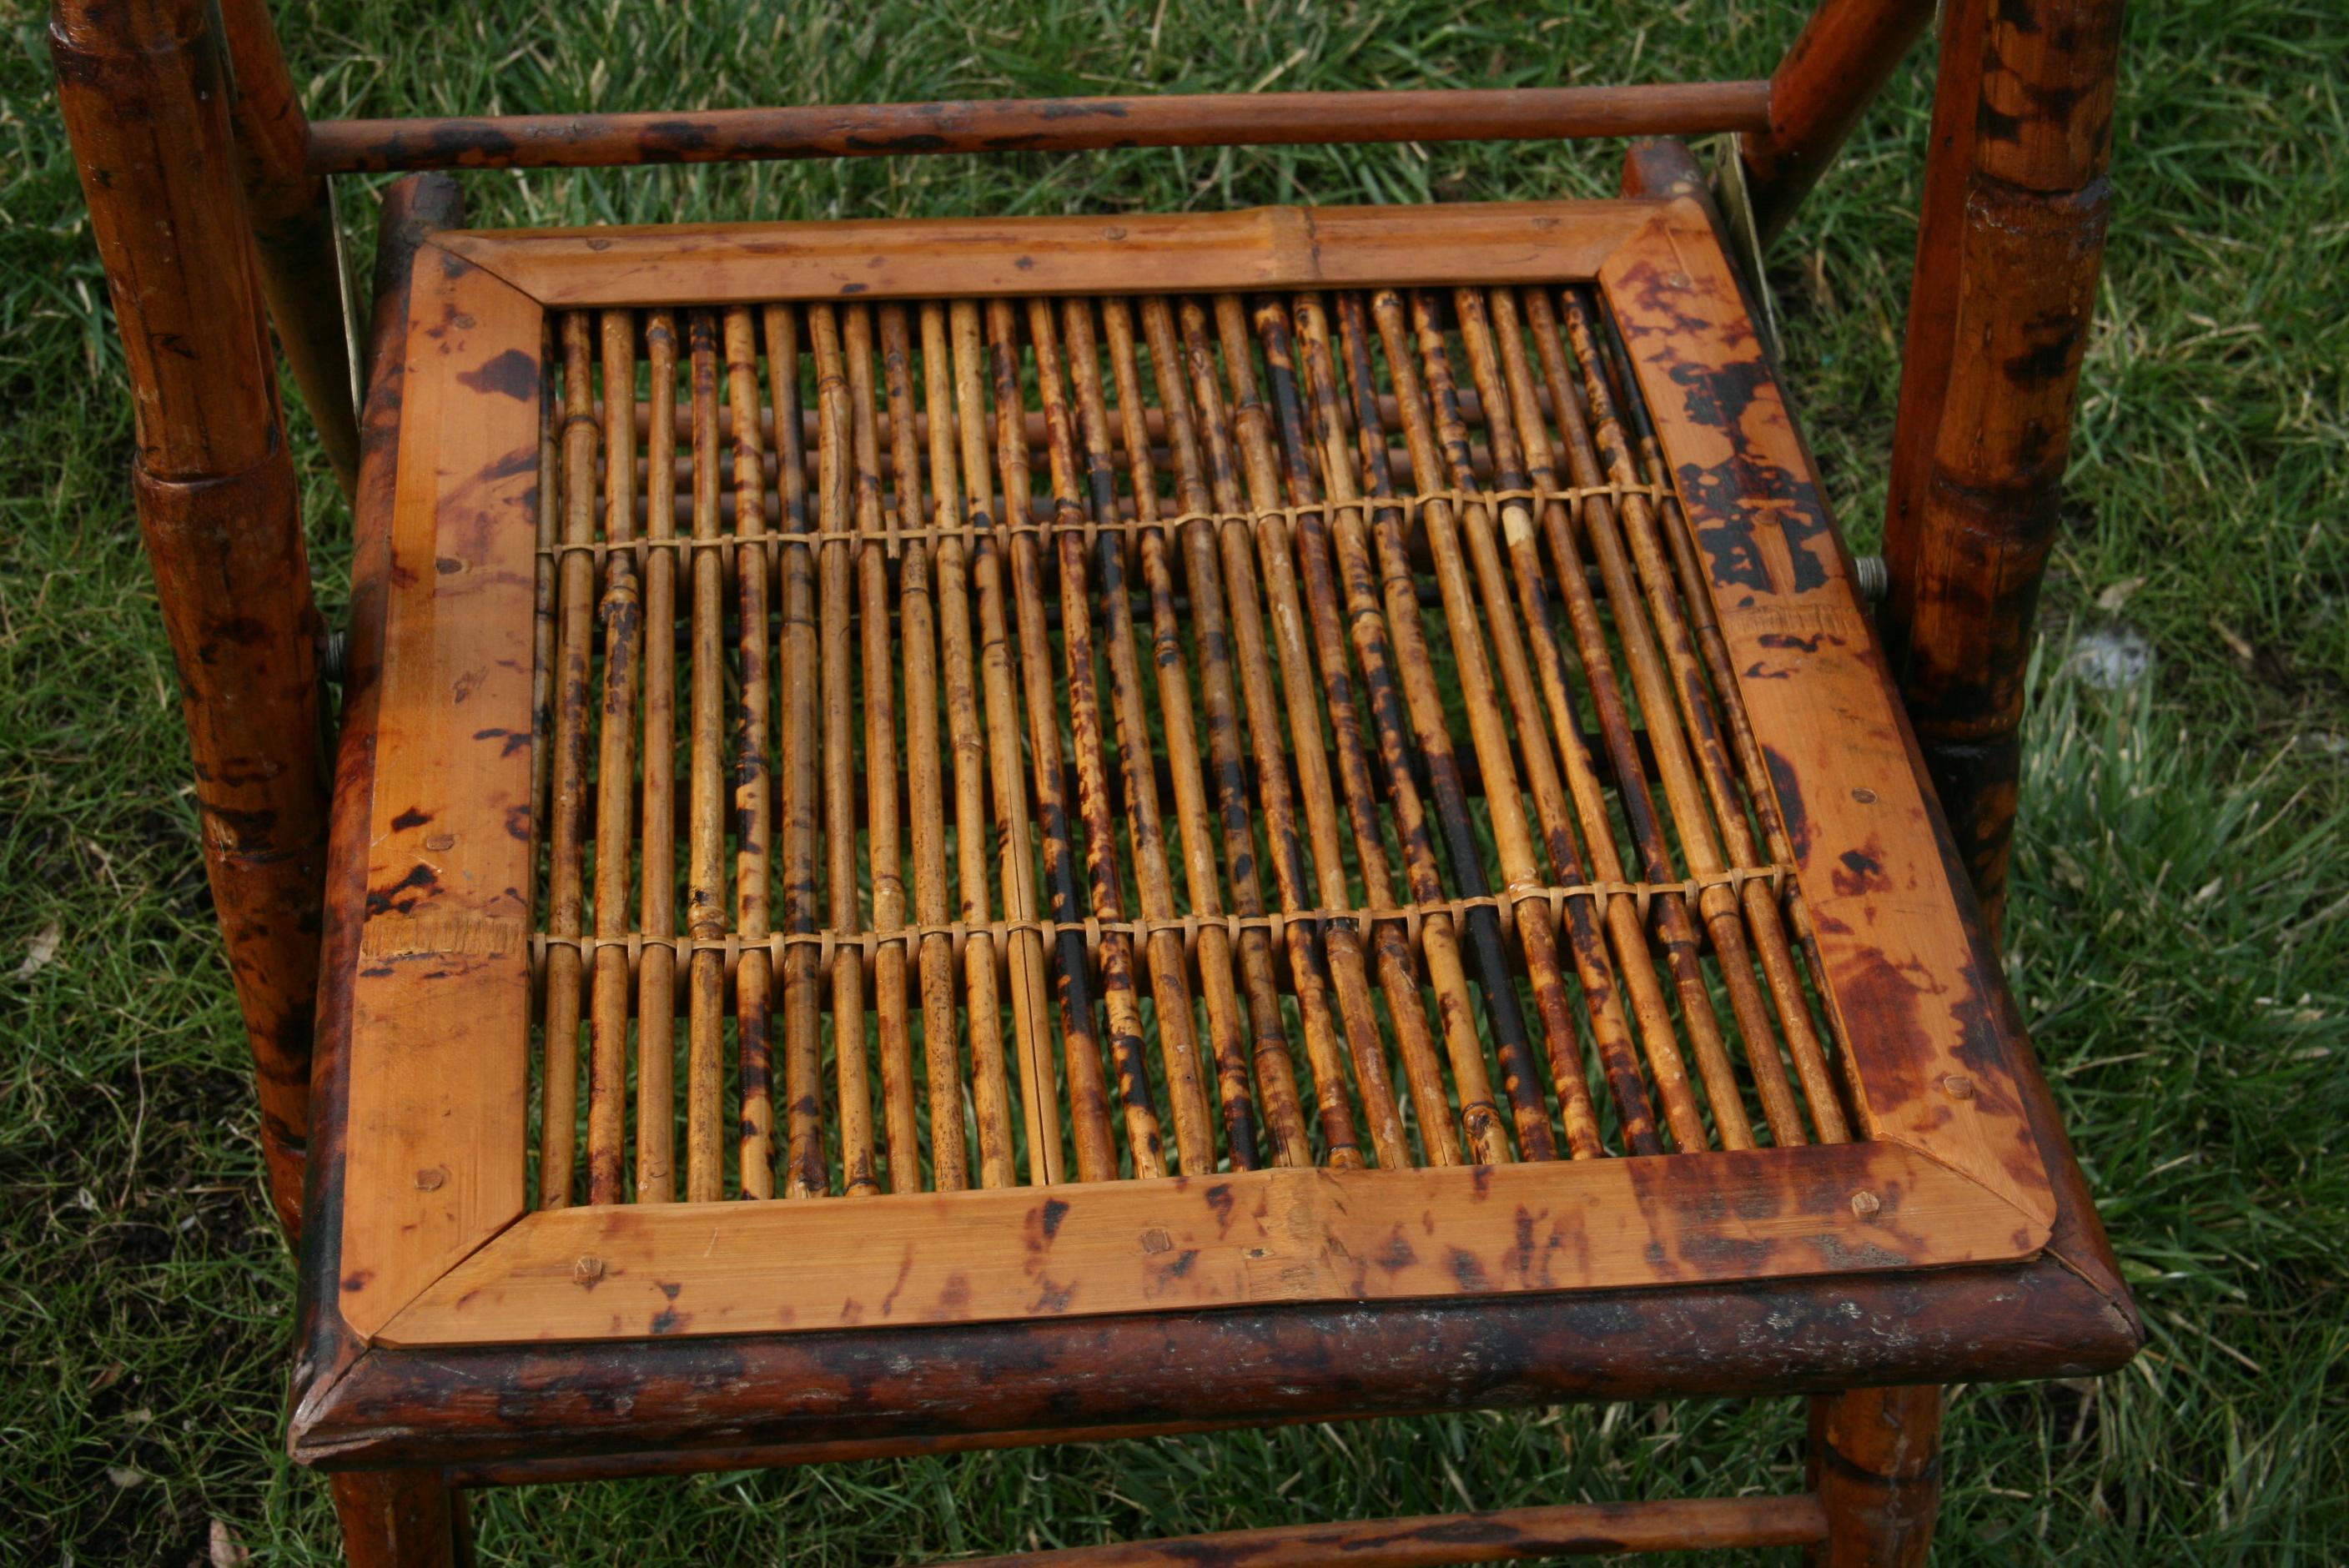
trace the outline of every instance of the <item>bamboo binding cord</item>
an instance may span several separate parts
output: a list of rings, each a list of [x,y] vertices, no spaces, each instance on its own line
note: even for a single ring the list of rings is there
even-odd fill
[[[542,1203],[573,1202],[583,1123],[588,1201],[855,1196],[1312,1165],[1398,1168],[1751,1147],[1756,1111],[1778,1144],[1849,1136],[1797,951],[1809,952],[1786,841],[1637,387],[1609,359],[1603,305],[1583,291],[1469,289],[1257,296],[794,304],[565,313],[553,335],[561,423],[549,423],[538,634],[544,671]],[[686,1036],[683,1094],[670,1078],[679,1017]]]

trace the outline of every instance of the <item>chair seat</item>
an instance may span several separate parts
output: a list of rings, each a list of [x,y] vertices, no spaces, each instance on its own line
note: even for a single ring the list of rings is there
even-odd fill
[[[1703,208],[1685,200],[1133,218],[441,234],[417,257],[401,399],[358,939],[308,1286],[346,1337],[296,1418],[296,1450],[413,1459],[841,1440],[854,1408],[867,1439],[1131,1429],[1313,1413],[1317,1381],[1402,1408],[1625,1387],[1643,1338],[1667,1387],[2083,1368],[2121,1349],[2117,1296],[2046,1261],[2081,1218],[2071,1169],[1927,793],[1847,556]],[[347,1370],[366,1357],[503,1380],[387,1439]]]

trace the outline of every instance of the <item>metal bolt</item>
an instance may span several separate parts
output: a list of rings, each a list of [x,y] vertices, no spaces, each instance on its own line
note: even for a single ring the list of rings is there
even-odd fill
[[[1863,1191],[1854,1193],[1849,1203],[1855,1214],[1864,1219],[1877,1213],[1881,1206],[1879,1201],[1872,1192]]]
[[[1953,1099],[1961,1100],[1971,1099],[1975,1092],[1975,1087],[1970,1077],[1961,1074],[1953,1074],[1944,1078],[1943,1086],[1947,1093]]]
[[[1857,802],[1864,805],[1875,803],[1878,797],[1874,790],[1866,787],[1856,787],[1850,792],[1851,798]]]

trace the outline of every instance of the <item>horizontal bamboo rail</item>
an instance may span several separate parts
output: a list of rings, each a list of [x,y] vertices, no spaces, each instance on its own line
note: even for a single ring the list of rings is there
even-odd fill
[[[585,167],[937,153],[1063,152],[1116,148],[1443,141],[1768,132],[1770,84],[1759,80],[1571,88],[1326,92],[940,102],[865,106],[817,106],[688,112],[318,121],[310,126],[307,166],[317,175],[425,169]]]
[[[1343,1561],[1353,1568],[1405,1568],[1568,1555],[1806,1544],[1827,1540],[1829,1521],[1817,1495],[1806,1493],[1791,1497],[1669,1500],[1646,1502],[1551,1505],[1484,1512],[1349,1522],[1226,1532],[978,1560],[968,1568],[1003,1568],[1014,1563],[1034,1568],[1269,1568]]]

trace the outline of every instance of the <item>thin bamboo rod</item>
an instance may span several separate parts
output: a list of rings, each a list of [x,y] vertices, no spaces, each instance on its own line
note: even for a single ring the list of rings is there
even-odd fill
[[[726,903],[722,639],[724,559],[719,550],[703,549],[693,552],[688,913],[689,933],[699,940],[723,937],[727,927]],[[688,1200],[713,1202],[724,1196],[723,1108],[725,966],[722,954],[707,948],[694,951],[688,968]],[[710,312],[696,310],[688,319],[694,535],[708,541],[719,537],[718,324]]]
[[[1580,522],[1580,540],[1569,537],[1564,514],[1551,514],[1547,539],[1569,606],[1570,617],[1617,780],[1618,799],[1649,881],[1676,881],[1662,819],[1655,807],[1604,627],[1580,568],[1587,552],[1599,560],[1609,603],[1630,660],[1640,612],[1636,591],[1630,591],[1610,503],[1606,497],[1589,497],[1573,521]],[[1752,1133],[1702,965],[1696,926],[1682,897],[1668,896],[1654,903],[1651,919],[1682,1006],[1682,1023],[1713,1109],[1714,1134],[1724,1149],[1750,1148]],[[1548,300],[1537,291],[1526,295],[1526,306],[1555,407],[1562,409],[1560,427],[1572,474],[1598,473],[1597,459],[1579,418],[1577,386],[1568,377]],[[1642,696],[1642,717],[1654,721]]]
[[[674,551],[650,550],[645,569],[644,621],[647,632],[644,653],[642,846],[639,921],[648,937],[676,935],[675,829],[676,572]],[[675,1197],[675,952],[654,944],[646,948],[638,973],[636,1198],[640,1202],[666,1202]],[[659,433],[647,450],[646,536],[653,541],[675,537],[677,329],[674,313],[662,308],[647,314],[645,332],[653,418],[648,428]]]
[[[1277,888],[1284,911],[1298,913],[1314,906],[1289,779],[1290,757],[1320,758],[1317,719],[1311,745],[1291,745],[1273,687],[1274,668],[1260,613],[1253,529],[1235,518],[1216,528],[1242,701],[1257,769],[1257,792]],[[1322,1137],[1322,1161],[1335,1168],[1354,1168],[1363,1164],[1346,1084],[1346,1049],[1340,1045],[1340,1020],[1325,963],[1325,944],[1307,922],[1287,923],[1283,934]],[[1208,475],[1216,508],[1228,515],[1243,506],[1232,430],[1205,309],[1186,300],[1179,313]],[[1233,835],[1234,881],[1239,862],[1255,859],[1254,825],[1244,807]],[[1234,379],[1234,401],[1243,394],[1238,379],[1247,354],[1243,326],[1237,360],[1226,359],[1222,371]]]
[[[986,851],[989,752],[975,687],[964,540],[947,534],[935,544],[947,722],[954,760],[959,918],[975,923],[993,918]],[[978,1135],[980,1184],[994,1188],[1016,1183],[1015,1149],[993,938],[979,932],[965,943],[964,974],[970,1048],[970,1101]],[[953,380],[945,311],[926,304],[921,312],[922,357],[936,521],[978,522],[984,506],[967,511],[960,487],[952,409]],[[926,1041],[934,1176],[940,1191],[968,1185],[964,1140],[962,1070],[952,1034]],[[1005,955],[1016,1042],[1042,1041],[1050,1053],[1042,949],[1034,932],[1021,932],[1007,943]],[[1000,850],[1006,865],[1019,873],[1005,877],[1004,908],[1017,919],[1035,913],[1024,820],[1016,806]],[[1041,1110],[1030,1106],[1027,1121],[1035,1183],[1060,1179],[1059,1134],[1043,1135]],[[993,573],[994,543],[983,533],[975,545]],[[1018,783],[1017,757],[1004,758],[1010,784]],[[1034,1086],[1033,1059],[1022,1079]]]
[[[595,603],[592,558],[572,550],[559,562],[551,818],[548,929],[552,934],[577,937],[583,932],[585,819]],[[579,1032],[581,1022],[581,954],[550,954],[543,1009],[540,1204],[549,1210],[571,1204],[575,1172]],[[592,542],[596,428],[592,413],[590,315],[574,312],[561,320],[564,417],[561,437],[564,542]]]
[[[1922,0],[1822,0],[1772,74],[1767,130],[1737,138],[1761,237],[1765,242],[1781,231],[1805,196],[1825,172],[1874,98],[1909,52],[1935,9]]]
[[[1581,738],[1539,560],[1540,536],[1532,507],[1522,501],[1504,504],[1499,520],[1508,559],[1505,579],[1490,508],[1472,502],[1463,508],[1472,555],[1486,601],[1504,682],[1526,747],[1547,849],[1561,881],[1578,883],[1612,855],[1613,836]],[[1650,1053],[1676,1068],[1670,1017],[1654,981],[1645,944],[1618,918],[1614,953],[1622,975],[1610,963],[1605,916],[1588,901],[1575,900],[1563,912],[1604,1076],[1620,1117],[1626,1147],[1637,1153],[1661,1152],[1622,996],[1629,993]],[[1462,289],[1454,299],[1464,355],[1485,414],[1485,425],[1501,489],[1524,490],[1531,484],[1496,362],[1493,330],[1480,290]],[[1423,294],[1419,310],[1431,389],[1436,392],[1437,422],[1457,480],[1467,435],[1456,409],[1459,393],[1439,334],[1429,339],[1433,298]],[[1703,1148],[1702,1124],[1691,1101],[1667,1074],[1658,1088],[1677,1141],[1684,1148]],[[1562,755],[1573,810],[1560,801],[1547,733]],[[1538,697],[1530,675],[1539,674]]]
[[[855,803],[854,707],[857,690],[852,651],[854,645],[854,551],[845,539],[827,538],[819,556],[821,752],[826,920],[832,930],[862,930]],[[814,304],[806,310],[820,416],[818,512],[820,535],[845,534],[855,527],[849,385],[842,351],[838,317],[831,305]],[[838,1078],[844,1095],[853,1074],[861,1087],[865,1073],[863,966],[857,955],[843,952],[833,956],[829,979],[833,1037]],[[843,1150],[858,1140],[870,1148],[869,1107],[857,1125],[850,1126],[851,1106],[841,1106]],[[810,680],[812,673],[802,666],[797,678]],[[823,1173],[819,1147],[815,1171]]]
[[[1320,898],[1326,907],[1343,907],[1351,897],[1319,726],[1324,710],[1331,727],[1360,869],[1373,908],[1391,901],[1392,887],[1332,585],[1319,511],[1299,513],[1294,534],[1283,519],[1268,518],[1258,535],[1305,799]],[[1257,323],[1288,464],[1277,469],[1265,407],[1246,371],[1250,347],[1240,302],[1229,295],[1216,302],[1227,366],[1232,367],[1243,464],[1257,505],[1310,505],[1321,499],[1304,439],[1285,314],[1277,304]],[[1373,1147],[1381,1165],[1391,1168],[1412,1163],[1370,994],[1360,933],[1331,927],[1323,937]],[[1406,1072],[1415,1090],[1425,1088],[1422,1068],[1432,1062],[1418,983],[1402,934],[1390,924],[1373,932],[1380,981],[1400,1040],[1407,1038]],[[1313,658],[1306,644],[1308,620],[1319,657],[1318,705]],[[1297,593],[1300,563],[1308,611],[1301,614]]]
[[[1124,547],[1115,533],[1099,533],[1092,550],[1099,613],[1107,622],[1106,664],[1111,679],[1116,741],[1124,789],[1124,823],[1133,846],[1133,862],[1142,913],[1145,918],[1170,918],[1177,913],[1160,805],[1149,707],[1143,689],[1131,599],[1124,580]],[[1185,1174],[1211,1173],[1216,1168],[1216,1121],[1202,1073],[1195,1011],[1182,936],[1172,930],[1155,932],[1144,946],[1178,1159]],[[1072,299],[1062,303],[1063,339],[1081,428],[1083,474],[1092,517],[1107,515],[1116,509],[1116,463],[1111,449],[1106,399],[1100,372],[1100,346],[1088,303]],[[1117,886],[1113,835],[1107,843],[1109,886]],[[1123,343],[1127,355],[1133,351],[1130,331]]]
[[[815,558],[808,548],[781,550],[781,611],[783,671],[779,748],[785,925],[791,932],[803,934],[819,930],[817,851],[821,801],[818,768],[819,695]],[[829,1190],[823,1127],[823,1015],[824,981],[815,949],[799,944],[785,955],[783,997],[786,1109],[786,1196],[805,1196]],[[792,412],[775,422],[782,480],[780,517],[782,531],[802,534],[817,531],[818,521],[808,502],[801,413],[801,335],[796,308],[778,304],[766,307],[761,316],[771,407]]]
[[[918,541],[904,552],[898,610],[904,667],[906,751],[916,918],[924,924],[943,924],[950,918],[936,665],[937,647],[930,585],[935,544]],[[956,1045],[957,999],[951,940],[936,934],[924,939],[916,955],[925,1061],[944,1066],[930,1080],[952,1099],[946,1118],[933,1109],[934,1137],[952,1141],[952,1156],[963,1158],[961,1093]],[[916,427],[912,352],[905,307],[892,303],[879,312],[879,329],[898,517],[927,518]],[[922,1179],[915,1072],[908,1047],[895,1058],[885,1051],[882,1066],[890,1191],[920,1191]],[[865,653],[868,670],[890,658],[885,614],[880,618],[879,647],[868,624]],[[882,791],[868,803],[868,820],[880,819]],[[894,819],[896,782],[893,773],[886,794]],[[876,834],[873,853],[876,865],[884,858]],[[875,922],[883,920],[876,880]]]
[[[857,547],[856,561],[865,768],[866,865],[874,929],[897,929],[905,919],[906,900],[899,809],[895,676],[899,648],[891,628],[888,576],[884,544],[867,536]],[[869,309],[853,304],[843,313],[843,335],[852,415],[855,525],[867,534],[883,530],[882,479],[875,415],[873,326]],[[913,1074],[907,1008],[907,948],[902,942],[884,944],[874,954],[874,989],[885,1102],[901,1100],[910,1109]],[[852,1193],[877,1193],[869,1088],[862,1040],[842,1041],[835,1025],[843,1182]]]
[[[1722,848],[1659,637],[1679,621],[1651,627],[1652,601],[1644,597],[1626,557],[1625,536],[1642,573],[1670,599],[1670,583],[1655,537],[1653,514],[1643,497],[1626,495],[1622,506],[1586,510],[1588,531],[1597,542],[1619,634],[1644,717],[1681,849],[1692,870],[1702,878],[1725,869]],[[1783,1147],[1806,1140],[1800,1113],[1787,1082],[1767,1004],[1756,981],[1738,898],[1725,884],[1706,887],[1696,901],[1746,1047],[1749,1070],[1775,1141]],[[1619,479],[1638,477],[1614,413],[1596,335],[1593,306],[1571,288],[1560,299],[1568,337],[1583,370],[1584,389],[1608,471]],[[1700,1055],[1717,1122],[1724,1120],[1736,1078]],[[1699,707],[1699,716],[1710,721],[1710,707]],[[1694,674],[1692,653],[1686,667]]]
[[[1795,849],[1744,703],[1711,595],[1711,589],[1685,511],[1667,488],[1662,507],[1662,528],[1702,655],[1727,723],[1745,799],[1751,802],[1774,864],[1795,864]],[[1848,1141],[1850,1126],[1831,1070],[1809,1056],[1821,1048],[1810,1022],[1808,1004],[1798,994],[1788,994],[1775,975],[1772,980],[1819,1142]],[[1662,452],[1640,397],[1636,378],[1620,378],[1638,434],[1642,475],[1652,484],[1668,484]],[[1816,990],[1825,995],[1827,984],[1814,930],[1799,888],[1788,888],[1783,904]],[[1733,846],[1736,854],[1750,855],[1750,841]],[[1837,1015],[1828,1013],[1831,1030]]]
[[[1532,608],[1537,659],[1552,719],[1547,729],[1558,748],[1595,875],[1606,882],[1627,880],[1614,821],[1598,765],[1582,734],[1562,655],[1546,618],[1533,539],[1512,543],[1522,601]],[[1701,1112],[1689,1083],[1669,1002],[1658,982],[1644,924],[1628,901],[1609,899],[1602,913],[1649,1063],[1649,1075],[1676,1147],[1699,1151],[1709,1145]],[[1510,294],[1496,290],[1492,304],[1502,360],[1516,416],[1494,427],[1521,438],[1521,456],[1513,452],[1512,473],[1521,460],[1524,477],[1537,487],[1555,488],[1559,481]],[[1558,580],[1587,689],[1612,753],[1637,757],[1629,719],[1617,691],[1600,614],[1583,573]],[[1541,509],[1541,528],[1556,560],[1580,565],[1564,502],[1551,500]],[[1482,382],[1493,378],[1488,338],[1470,340],[1472,369]]]
[[[1048,429],[1049,474],[1056,513],[1054,543],[1073,761],[1092,912],[1098,920],[1123,920],[1115,833],[1109,799],[1100,696],[1096,679],[1092,603],[1088,592],[1081,469],[1050,302],[1037,299],[1028,304],[1030,339]],[[1133,1172],[1136,1178],[1165,1174],[1164,1135],[1150,1088],[1131,938],[1121,931],[1104,931],[1097,954],[1109,1026],[1107,1044]],[[1189,1028],[1187,995],[1180,1022],[1161,1017],[1162,1028]]]
[[[1757,864],[1759,851],[1744,804],[1749,794],[1758,804],[1771,796],[1747,763],[1747,789],[1743,790],[1723,732],[1747,728],[1733,678],[1720,687],[1724,701],[1717,707],[1699,645],[1699,629],[1710,626],[1715,645],[1721,640],[1705,583],[1690,574],[1693,558],[1675,564],[1673,555],[1692,555],[1677,500],[1666,501],[1662,518],[1645,496],[1627,493],[1616,513],[1630,540],[1656,636],[1666,656],[1682,724],[1692,748],[1726,859],[1736,864]],[[1776,899],[1758,882],[1735,891],[1786,1045],[1820,1141],[1845,1142],[1848,1136]],[[1615,411],[1618,395],[1651,446],[1653,438],[1635,380],[1621,362],[1610,330],[1599,346],[1608,377],[1599,377],[1588,407],[1609,479],[1661,482],[1660,460],[1641,461]],[[1783,1124],[1799,1130],[1799,1122],[1777,1099],[1781,1072],[1753,1066],[1775,1130]],[[1729,674],[1724,647],[1715,660],[1714,681]],[[1792,864],[1791,844],[1777,863]]]
[[[1145,530],[1138,552],[1151,609],[1153,667],[1182,848],[1188,907],[1193,913],[1220,913],[1223,902],[1201,761],[1166,530]],[[1248,1037],[1235,981],[1231,936],[1221,928],[1201,928],[1196,956],[1227,1157],[1234,1171],[1254,1170],[1259,1166],[1256,1109],[1250,1095]],[[1112,297],[1101,304],[1118,402],[1114,413],[1100,409],[1098,389],[1085,407],[1097,473],[1105,460],[1106,432],[1111,420],[1123,432],[1136,518],[1147,521],[1158,514],[1158,480],[1143,415],[1145,400],[1132,313],[1124,300]],[[1159,883],[1169,880],[1156,799],[1154,768],[1142,769],[1129,749],[1129,799],[1148,800],[1145,832],[1156,849]],[[1121,726],[1147,743],[1147,718],[1130,719],[1121,700]],[[1153,899],[1171,905],[1174,894],[1145,890],[1145,914]],[[1154,949],[1154,980],[1161,962]],[[1132,641],[1130,611],[1124,641]]]
[[[1392,500],[1394,490],[1363,303],[1359,294],[1340,295],[1340,325],[1348,380],[1352,387],[1362,491],[1368,496],[1378,578],[1410,722],[1418,743],[1455,884],[1463,896],[1484,897],[1491,891],[1425,636],[1412,570],[1403,544],[1403,508],[1377,502]],[[1480,905],[1466,914],[1465,923],[1498,1058],[1507,1072],[1524,1076],[1532,1057],[1497,911]],[[1468,1152],[1477,1163],[1497,1163],[1511,1158],[1507,1131],[1495,1099],[1473,1019],[1446,1013],[1445,1028]],[[1399,388],[1408,375],[1408,364],[1395,374]]]
[[[1770,129],[1768,82],[1734,81],[1572,88],[1380,91],[974,101],[630,114],[319,121],[309,127],[308,164],[315,174],[466,167],[545,168],[1005,150],[1059,152],[1114,147],[1313,144],[1760,132]]]
[[[1034,765],[1035,805],[1031,814],[1022,770],[1019,682],[1006,615],[1003,558],[1016,542],[1026,542],[1030,574],[1033,573],[1033,545],[1002,531],[997,519],[1026,505],[1025,469],[1004,469],[1000,511],[995,510],[987,401],[988,357],[978,308],[970,301],[956,301],[950,315],[956,412],[968,495],[966,521],[996,531],[979,535],[973,548],[974,575],[979,588],[982,669],[1006,909],[1014,918],[1033,918],[1045,905],[1035,881],[1030,824],[1045,837],[1042,858],[1056,920],[1076,909],[1057,763],[1057,719],[1050,703],[1029,726],[1042,725],[1055,766],[1047,770],[1040,750]],[[1045,1013],[1038,1005],[1043,970],[1041,943],[1014,938],[1014,1002],[1032,1182],[1041,1185],[1065,1180],[1058,1071]],[[1065,934],[1049,954],[1066,1057],[1090,1060],[1096,1086],[1100,1075],[1091,977],[1081,938]],[[1080,1181],[1112,1179],[1117,1161],[1103,1104],[1081,1105],[1071,1091],[1071,1127]],[[998,419],[1018,417],[1017,374],[1009,412]]]
[[[1050,910],[1055,920],[1073,926],[1085,917],[1086,902],[1078,890],[1076,839],[1063,795],[1058,698],[1044,607],[1040,551],[1033,534],[1016,531],[1008,540],[1035,805]],[[1061,934],[1057,943],[1067,1097],[1076,1140],[1080,1181],[1114,1180],[1118,1174],[1086,943],[1074,929]],[[986,353],[996,421],[996,464],[1005,515],[1024,516],[1031,492],[1027,448],[1019,436],[1018,416],[1024,401],[1016,314],[1009,301],[993,300],[986,307]],[[1137,1161],[1154,1154],[1155,1126],[1138,1127],[1128,1118],[1129,1143]],[[1131,1006],[1131,974],[1102,974],[1102,990],[1123,995],[1112,1009]],[[1112,1010],[1110,1024],[1112,1044],[1119,1043],[1126,1020],[1121,1010]]]
[[[1335,542],[1336,578],[1344,584],[1346,619],[1380,749],[1411,897],[1417,903],[1441,902],[1447,897],[1414,772],[1415,761],[1393,646],[1366,541],[1364,510],[1359,497],[1326,315],[1318,297],[1298,299],[1294,315],[1319,458],[1332,508],[1329,526],[1301,529],[1325,665],[1343,659],[1343,648],[1330,640],[1338,614],[1330,600],[1330,544]],[[1461,1098],[1487,1124],[1495,1114],[1454,923],[1447,914],[1423,919],[1420,945]],[[1457,1164],[1463,1157],[1443,1075],[1413,986],[1407,1003],[1390,990],[1389,1005],[1412,1088],[1425,1161],[1432,1165]],[[1302,420],[1288,409],[1294,396],[1268,312],[1258,315],[1282,407],[1284,437],[1294,455],[1306,449]],[[1393,907],[1374,820],[1356,822],[1368,892],[1375,907]],[[1381,934],[1382,983],[1395,972],[1389,952],[1401,933],[1389,925]],[[1506,996],[1514,984],[1497,965],[1487,980]],[[1309,459],[1291,456],[1302,484]],[[1492,953],[1500,955],[1496,921]]]
[[[767,553],[759,542],[765,535],[756,421],[737,418],[733,444],[740,548],[735,553],[739,686],[734,765],[736,931],[755,942],[769,933],[773,793],[769,769],[771,684]],[[774,1191],[774,1119],[772,1099],[772,1009],[771,956],[762,949],[745,949],[735,973],[737,1075],[739,1085],[739,1182],[742,1196],[770,1198]],[[730,402],[738,408],[755,408],[760,396],[755,322],[747,307],[727,311],[722,325]]]
[[[1165,421],[1179,506],[1193,518],[1182,529],[1185,582],[1195,631],[1209,755],[1216,780],[1218,813],[1232,904],[1242,916],[1266,913],[1257,870],[1253,802],[1247,789],[1233,672],[1234,636],[1225,606],[1215,525],[1200,515],[1208,510],[1210,496],[1186,382],[1190,356],[1176,341],[1174,312],[1164,299],[1154,296],[1143,302],[1143,325]],[[1313,1160],[1273,968],[1270,939],[1261,929],[1250,927],[1239,938],[1240,971],[1248,1007],[1250,1051],[1261,1116],[1274,1164],[1283,1167],[1309,1166]],[[1212,872],[1201,880],[1209,888],[1216,882]]]
[[[625,936],[630,924],[629,897],[636,824],[635,750],[637,698],[644,647],[643,602],[633,556],[616,550],[604,558],[605,583],[600,610],[604,651],[596,773],[594,918],[598,937]],[[588,1202],[602,1205],[626,1199],[626,1109],[632,980],[625,950],[605,946],[596,951],[592,978],[587,1160]],[[626,542],[634,533],[635,449],[621,391],[633,400],[636,325],[631,310],[605,310],[600,320],[600,345],[607,417],[605,436],[605,541],[615,544]]]
[[[1474,746],[1479,758],[1504,887],[1539,886],[1540,875],[1498,695],[1482,635],[1477,595],[1462,553],[1458,514],[1450,500],[1430,500],[1422,508],[1423,525],[1435,556],[1448,634],[1458,667]],[[1380,290],[1372,294],[1371,310],[1384,343],[1409,442],[1422,472],[1435,472],[1441,459],[1402,297],[1392,290]],[[1579,1049],[1552,929],[1539,915],[1515,921],[1552,1060]],[[1504,1080],[1524,1151],[1528,1159],[1555,1158],[1555,1143],[1530,1047],[1502,1057]],[[1537,808],[1545,822],[1554,815],[1554,804],[1544,797],[1556,787],[1538,748],[1525,748]],[[1510,644],[1495,639],[1506,678],[1515,681]],[[1506,624],[1505,603],[1490,606],[1495,633]]]

